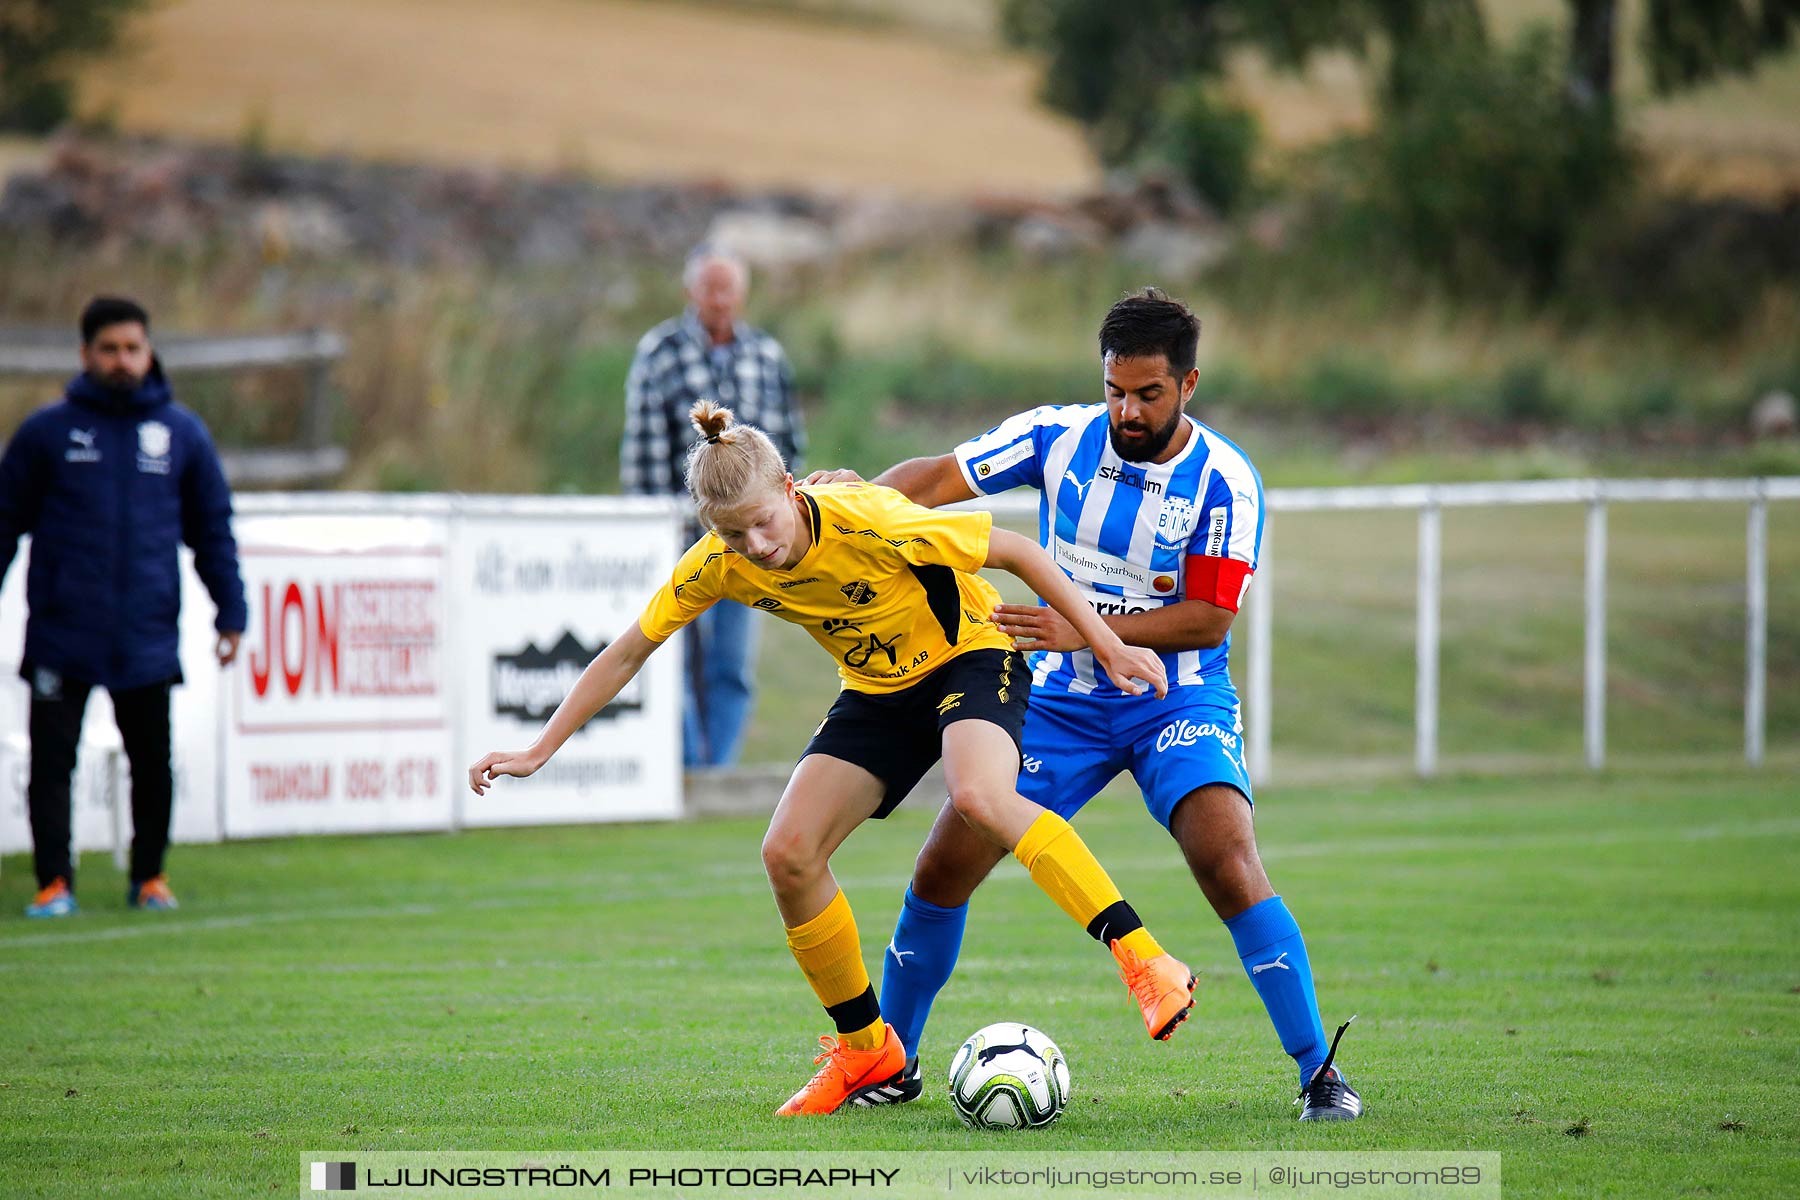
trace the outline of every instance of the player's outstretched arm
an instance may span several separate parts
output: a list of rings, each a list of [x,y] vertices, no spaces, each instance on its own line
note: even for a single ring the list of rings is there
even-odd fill
[[[1148,683],[1160,699],[1167,693],[1166,675],[1160,658],[1151,650],[1127,646],[1086,602],[1072,582],[1037,543],[1009,530],[997,529],[991,532],[986,566],[1007,570],[1025,582],[1074,628],[1113,681],[1124,691],[1138,695],[1143,689],[1133,681]]]
[[[573,688],[553,713],[532,745],[524,750],[490,752],[469,769],[470,789],[482,796],[498,776],[528,777],[540,769],[571,735],[609,703],[637,673],[659,644],[647,637],[635,621],[584,669]]]
[[[892,488],[922,507],[933,508],[975,498],[975,493],[968,484],[953,453],[939,456],[915,458],[895,465],[876,478],[873,483]],[[814,471],[802,484],[861,482],[861,477],[851,469]]]

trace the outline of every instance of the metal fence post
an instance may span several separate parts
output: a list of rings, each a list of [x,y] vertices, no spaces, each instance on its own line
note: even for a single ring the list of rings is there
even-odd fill
[[[1431,777],[1436,773],[1438,755],[1439,675],[1442,534],[1441,507],[1433,498],[1419,509],[1416,617],[1415,770],[1420,777]]]
[[[1597,770],[1603,767],[1605,754],[1606,656],[1606,579],[1607,523],[1606,505],[1597,488],[1595,498],[1588,503],[1585,562],[1584,729],[1585,758],[1588,768]]]
[[[122,873],[128,869],[128,855],[131,837],[129,810],[122,781],[123,754],[118,748],[106,751],[105,768],[105,783],[113,830],[112,858],[116,869]]]
[[[1270,576],[1269,529],[1265,527],[1254,584],[1248,594],[1249,611],[1249,708],[1246,737],[1247,747],[1247,767],[1253,784],[1260,785],[1268,781],[1271,773],[1272,655],[1272,597]]]
[[[1745,755],[1748,765],[1759,766],[1763,763],[1766,719],[1767,591],[1767,503],[1762,480],[1756,480],[1756,493],[1750,502],[1747,521]]]

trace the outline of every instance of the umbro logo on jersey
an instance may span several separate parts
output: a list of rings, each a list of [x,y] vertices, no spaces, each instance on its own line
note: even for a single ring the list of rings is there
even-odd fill
[[[1283,961],[1287,956],[1287,952],[1283,952],[1277,959],[1271,962],[1255,965],[1250,969],[1253,976],[1267,970],[1274,969],[1293,970],[1290,966]]]
[[[814,583],[819,581],[819,577],[809,577],[804,579],[785,581],[778,581],[777,586],[782,589],[787,589],[807,584]]]
[[[851,603],[858,606],[866,605],[877,598],[877,594],[867,581],[858,580],[842,586],[840,590]]]
[[[960,706],[960,702],[966,693],[957,692],[946,695],[940,702],[938,706],[938,712],[941,716]]]
[[[772,611],[782,608],[782,601],[772,597],[764,597],[754,601],[754,607],[768,611]]]

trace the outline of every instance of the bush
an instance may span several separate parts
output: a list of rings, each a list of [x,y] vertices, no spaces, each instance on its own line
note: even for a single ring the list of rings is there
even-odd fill
[[[1260,136],[1256,116],[1240,106],[1216,98],[1206,82],[1195,77],[1171,89],[1162,100],[1157,124],[1142,157],[1164,163],[1175,170],[1221,213],[1228,214],[1239,208],[1253,193],[1253,156]]]
[[[125,19],[146,0],[8,0],[0,6],[0,128],[35,134],[47,133],[72,116],[74,93],[71,74],[79,60],[99,56],[114,47]]]
[[[1540,301],[1559,283],[1576,236],[1627,189],[1634,163],[1608,108],[1578,106],[1563,85],[1564,63],[1552,36],[1536,27],[1509,48],[1497,49],[1473,39],[1444,47],[1410,66],[1406,91],[1385,97],[1366,145],[1366,200],[1378,227],[1388,226],[1399,245],[1421,268],[1465,290],[1522,281]]]

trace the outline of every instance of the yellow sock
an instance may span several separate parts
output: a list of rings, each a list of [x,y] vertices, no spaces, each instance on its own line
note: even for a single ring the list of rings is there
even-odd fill
[[[1164,952],[1131,909],[1105,871],[1070,824],[1052,811],[1041,813],[1012,852],[1030,874],[1032,879],[1068,914],[1104,944],[1120,939],[1140,957],[1154,957]]]
[[[885,1037],[885,1024],[879,1014],[878,1003],[862,958],[855,920],[846,897],[840,890],[818,916],[787,931],[787,944],[823,1006],[831,1016],[843,1042],[856,1050],[878,1049]]]

